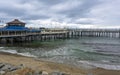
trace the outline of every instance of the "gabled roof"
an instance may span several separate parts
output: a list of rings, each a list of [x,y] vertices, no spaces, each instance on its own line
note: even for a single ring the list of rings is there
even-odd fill
[[[13,21],[6,23],[9,24],[25,24],[25,23],[18,20],[19,19],[14,19]]]

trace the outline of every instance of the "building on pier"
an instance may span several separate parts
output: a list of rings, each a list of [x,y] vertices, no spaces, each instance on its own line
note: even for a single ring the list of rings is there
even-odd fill
[[[19,19],[13,19],[15,20],[7,23],[6,22],[6,26],[2,28],[0,28],[0,35],[10,35],[21,34],[26,33],[29,29],[25,27],[25,23],[18,20]]]
[[[37,36],[40,34],[41,30],[33,29],[34,28],[30,28],[32,29],[25,27],[26,23],[22,22],[17,19],[15,19],[12,21],[5,24],[7,25],[1,28],[0,29],[0,44],[3,43],[9,43],[18,42],[22,42],[31,41],[36,39],[36,35]]]
[[[14,19],[13,21],[6,23],[6,26],[2,28],[0,28],[0,35],[16,35],[30,33],[35,33],[40,32],[40,30],[32,29],[30,29],[26,27],[25,26],[26,23],[22,22],[17,19]]]
[[[7,25],[1,28],[0,29],[0,45],[1,43],[5,44],[4,43],[6,44],[9,43],[7,44],[11,43],[11,44],[19,42],[29,42],[37,40],[43,41],[47,40],[51,40],[52,38],[52,40],[57,39],[64,39],[68,37],[68,31],[65,29],[50,29],[42,28],[44,29],[36,28],[29,28],[25,27],[26,23],[22,22],[17,19],[15,19],[12,21],[5,24]]]

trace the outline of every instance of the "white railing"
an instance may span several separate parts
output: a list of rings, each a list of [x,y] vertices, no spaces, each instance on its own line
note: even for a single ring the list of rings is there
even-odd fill
[[[63,31],[59,32],[41,32],[41,34],[56,34],[67,33],[69,31]]]
[[[0,34],[0,37],[13,37],[18,36],[22,36],[35,35],[39,35],[41,33],[13,33],[11,34]]]

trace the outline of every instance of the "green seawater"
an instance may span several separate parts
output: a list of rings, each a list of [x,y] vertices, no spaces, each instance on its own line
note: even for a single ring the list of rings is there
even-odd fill
[[[1,47],[0,50],[1,51],[13,53],[19,54],[27,56],[33,56],[37,58],[49,61],[61,63],[76,65],[77,66],[82,64],[84,65],[88,65],[110,69],[120,70],[120,38],[112,38],[94,37],[82,37],[75,39],[57,40],[46,41],[42,42],[38,41],[34,41],[31,43],[22,44],[14,45],[10,47]]]

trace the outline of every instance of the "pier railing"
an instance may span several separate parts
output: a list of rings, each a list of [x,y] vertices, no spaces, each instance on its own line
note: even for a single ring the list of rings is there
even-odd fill
[[[44,41],[54,39],[52,40],[59,39],[64,39],[68,37],[68,31],[43,31],[39,32],[1,32],[0,37],[0,43],[4,42],[9,43],[13,43],[14,41],[17,42],[23,42],[37,40]]]
[[[20,36],[18,37],[22,36],[20,37],[25,36],[34,35],[38,35],[42,33],[30,33],[24,32],[26,33],[12,33],[0,34],[0,37],[17,37]]]
[[[80,36],[83,37],[81,36],[94,37],[113,37],[120,38],[120,29],[69,29],[69,36],[72,37]]]
[[[59,32],[41,32],[41,34],[56,34],[67,33],[69,31],[63,31]]]
[[[64,39],[78,37],[85,37],[83,36],[88,37],[107,37],[120,38],[120,30],[118,29],[68,29],[66,30],[46,30],[39,32],[25,32],[27,31],[22,32],[16,31],[18,32],[6,32],[8,31],[4,32],[0,32],[0,42],[1,40],[4,41],[12,41],[10,42],[17,41],[26,41],[39,40],[44,41],[54,39],[52,40],[57,39]]]
[[[57,35],[64,34],[68,34],[66,35],[70,37],[81,36],[86,36],[91,37],[89,36],[94,37],[120,37],[120,29],[70,29],[66,30],[62,30],[64,31],[60,30],[49,30],[38,32],[8,32],[10,31],[6,32],[8,31],[4,32],[0,32],[0,37],[18,37],[27,36],[42,35],[53,35],[53,34]]]

